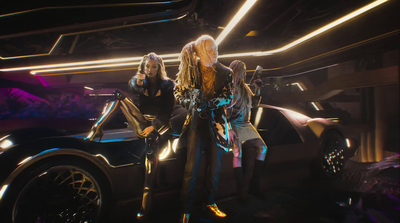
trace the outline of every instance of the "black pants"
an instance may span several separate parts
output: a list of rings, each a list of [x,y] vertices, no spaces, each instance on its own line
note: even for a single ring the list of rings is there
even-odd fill
[[[207,191],[207,198],[206,203],[211,204],[215,202],[215,196],[218,188],[219,174],[220,172],[223,153],[222,149],[219,149],[211,137],[211,130],[208,124],[209,120],[205,120],[198,118],[193,127],[193,122],[188,126],[187,133],[187,160],[184,173],[182,192],[183,210],[184,213],[190,213],[194,202],[196,183],[199,170],[200,162],[203,151],[205,151],[207,158],[206,189]]]

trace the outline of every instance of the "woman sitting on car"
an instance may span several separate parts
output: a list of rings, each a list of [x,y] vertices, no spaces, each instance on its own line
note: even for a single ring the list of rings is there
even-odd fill
[[[138,68],[136,75],[131,78],[129,82],[130,89],[134,93],[139,94],[139,108],[137,108],[129,97],[124,96],[121,92],[117,91],[114,94],[114,98],[107,103],[101,116],[92,128],[89,134],[85,139],[92,141],[99,137],[100,141],[103,134],[102,128],[112,117],[116,112],[118,107],[120,108],[136,135],[145,139],[146,143],[146,162],[145,160],[146,170],[145,181],[141,208],[137,215],[138,220],[143,220],[148,216],[150,209],[152,197],[152,192],[156,174],[158,159],[158,146],[160,138],[163,140],[171,128],[170,119],[174,107],[175,101],[173,92],[174,86],[174,82],[168,78],[165,70],[165,66],[161,57],[152,52],[144,56]]]

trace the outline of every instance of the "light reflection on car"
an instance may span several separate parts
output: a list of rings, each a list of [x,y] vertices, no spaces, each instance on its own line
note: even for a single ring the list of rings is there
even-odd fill
[[[0,136],[0,184],[0,219],[17,222],[35,222],[35,219],[41,219],[45,222],[82,222],[109,221],[108,215],[111,208],[141,199],[144,175],[144,141],[138,139],[130,128],[106,130],[101,142],[95,141],[91,142],[83,140],[87,133],[72,134],[64,131],[42,128],[35,129],[20,129]],[[262,105],[252,112],[252,121],[262,137],[268,145],[267,164],[264,172],[271,171],[270,166],[290,166],[293,162],[306,161],[317,177],[331,178],[341,174],[345,160],[355,154],[354,141],[352,147],[346,146],[346,135],[341,126],[329,119],[314,119],[288,109],[267,105]],[[170,139],[160,149],[160,169],[156,187],[156,194],[170,195],[169,199],[178,199],[185,160],[185,148],[178,148],[178,139],[187,111],[178,105],[171,120],[173,129]],[[218,194],[219,198],[234,195],[236,189],[228,185],[235,185],[232,176],[232,153],[223,158],[220,187]],[[204,170],[199,175],[199,184],[204,183]]]

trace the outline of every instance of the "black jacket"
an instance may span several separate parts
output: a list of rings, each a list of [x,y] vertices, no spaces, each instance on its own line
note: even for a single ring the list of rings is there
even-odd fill
[[[173,91],[175,83],[171,80],[161,80],[158,87],[155,95],[149,95],[148,86],[149,82],[145,80],[144,86],[136,86],[136,76],[133,76],[129,82],[130,90],[135,94],[139,94],[139,110],[144,114],[154,115],[157,117],[152,121],[152,125],[154,125],[158,131],[163,125],[169,125],[170,119],[174,107],[175,101]]]

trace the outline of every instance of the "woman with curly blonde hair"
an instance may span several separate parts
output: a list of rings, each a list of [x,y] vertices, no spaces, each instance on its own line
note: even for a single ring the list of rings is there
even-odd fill
[[[189,222],[189,218],[194,200],[196,184],[200,161],[203,151],[208,155],[208,171],[206,175],[206,182],[207,196],[204,202],[206,210],[213,216],[219,218],[225,218],[226,214],[220,210],[215,203],[215,197],[218,185],[221,163],[223,154],[228,152],[229,144],[229,129],[226,117],[226,107],[231,101],[231,94],[232,74],[230,69],[217,61],[218,53],[215,41],[211,36],[203,35],[196,40],[185,45],[182,50],[180,58],[181,60],[176,82],[175,95],[177,102],[189,110],[182,132],[179,143],[186,142],[187,150],[187,160],[184,173],[182,192],[183,210],[181,222]]]

